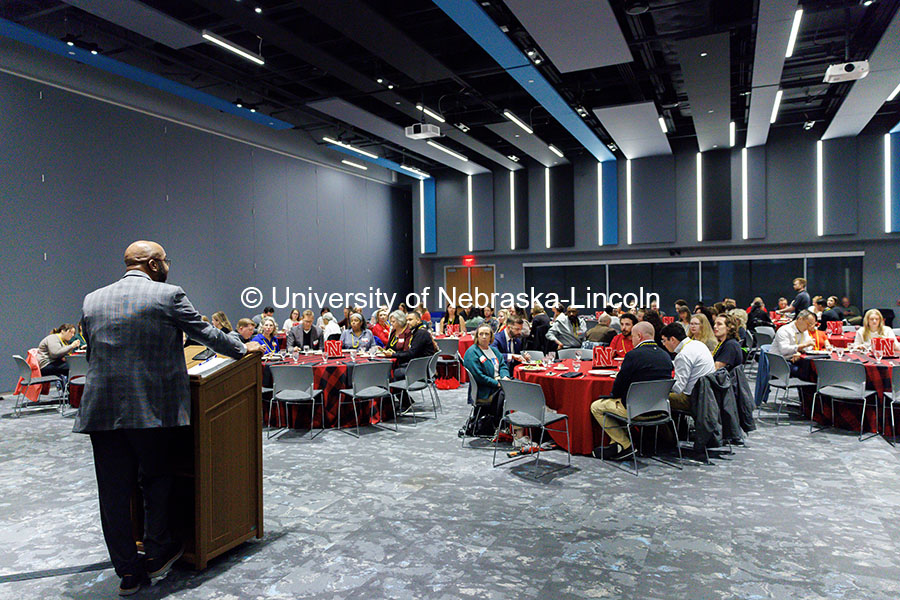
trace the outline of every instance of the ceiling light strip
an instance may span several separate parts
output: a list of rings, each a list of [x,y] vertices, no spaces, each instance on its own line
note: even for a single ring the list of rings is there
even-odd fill
[[[462,161],[467,162],[469,159],[465,156],[447,147],[437,143],[431,140],[427,140],[427,144],[437,149]]]
[[[473,223],[473,204],[472,181],[472,175],[467,175],[467,206],[468,240],[468,251],[471,252],[474,250]]]
[[[816,144],[817,161],[816,162],[816,186],[817,194],[816,198],[817,218],[817,236],[824,236],[824,167],[823,144],[822,140],[818,140]]]
[[[729,143],[730,147],[734,147],[736,142],[736,122],[732,121],[729,126]]]
[[[770,124],[774,124],[776,122],[780,105],[782,98],[783,90],[779,89],[776,93],[773,107],[770,119]]]
[[[417,104],[416,107],[418,110],[438,121],[441,123],[445,123],[446,121],[444,117],[440,114],[436,112],[421,104]]]
[[[212,43],[260,66],[265,64],[264,59],[259,55],[241,47],[218,35],[208,30],[203,30],[201,35],[206,40]]]
[[[786,58],[790,58],[793,54],[798,34],[803,13],[803,9],[797,9],[795,13],[790,34],[785,56]]]
[[[503,110],[503,116],[517,125],[529,134],[534,134],[533,129],[509,110]]]
[[[325,142],[336,145],[341,147],[352,151],[358,154],[369,157],[373,159],[378,159],[379,157],[375,154],[355,147],[349,144],[327,136],[322,138]]]
[[[604,242],[603,227],[603,163],[599,162],[597,164],[597,212],[598,218],[597,222],[598,226],[598,246],[603,246]]]
[[[545,167],[545,186],[544,184],[545,192],[545,245],[548,250],[551,246],[550,197],[550,168]]]
[[[887,96],[886,102],[890,102],[894,100],[898,95],[899,92],[900,94],[900,84],[898,84],[893,90],[888,97]]]
[[[516,238],[515,215],[515,171],[509,171],[509,182],[510,186],[509,199],[510,223],[510,250],[516,250]]]
[[[344,164],[361,170],[368,170],[368,167],[364,165],[357,163],[344,159],[340,161]]]
[[[628,245],[632,245],[632,174],[631,161],[629,158],[626,162],[626,236]]]
[[[564,158],[564,154],[557,148],[553,145],[549,143],[548,148],[548,149],[560,158]]]
[[[742,225],[742,239],[749,239],[749,192],[748,169],[748,151],[746,147],[741,150],[741,203]]]
[[[893,206],[892,189],[892,181],[891,164],[892,160],[891,151],[891,134],[889,133],[884,135],[884,191],[885,195],[884,199],[885,207],[885,233],[893,233],[893,223],[892,210]]]
[[[664,134],[668,134],[668,130],[666,122],[664,118],[665,117],[660,116],[658,119],[661,129]]]
[[[420,194],[419,202],[420,224],[420,253],[424,255],[426,251],[425,232],[425,192],[424,179],[419,179],[419,196]]]
[[[696,186],[697,190],[696,205],[697,215],[696,219],[697,229],[697,242],[703,242],[703,207],[702,184],[702,153],[698,152],[696,156]]]

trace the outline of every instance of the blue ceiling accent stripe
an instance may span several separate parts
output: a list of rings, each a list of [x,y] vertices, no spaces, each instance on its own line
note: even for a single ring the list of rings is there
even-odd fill
[[[424,177],[403,169],[399,163],[380,157],[376,159],[359,154],[349,149],[332,144],[326,144],[327,147],[350,156],[357,159],[378,165],[415,179],[424,180],[433,179]]]
[[[618,174],[616,161],[606,161],[601,164],[603,178],[602,185],[602,191],[603,197],[602,208],[603,246],[618,246]]]
[[[292,129],[293,124],[243,108],[239,108],[230,102],[119,61],[73,46],[69,46],[60,40],[39,33],[4,19],[0,19],[0,35],[4,36],[49,52],[126,78],[175,95],[188,100],[214,108],[277,130]]]
[[[890,133],[900,133],[900,122],[898,122],[890,131]]]
[[[568,104],[558,92],[531,63],[528,59],[499,28],[478,3],[473,0],[432,0],[440,8],[486,51],[531,95],[600,162],[614,161],[615,157],[605,145]]]
[[[423,185],[425,193],[424,196],[425,240],[425,253],[437,253],[436,214],[436,183],[434,178],[431,177],[424,180]]]

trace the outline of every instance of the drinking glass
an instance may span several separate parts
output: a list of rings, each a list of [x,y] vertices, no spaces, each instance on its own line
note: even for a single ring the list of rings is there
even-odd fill
[[[881,347],[879,345],[873,352],[873,354],[877,363],[880,363],[883,356],[883,352]]]
[[[556,353],[554,352],[549,352],[548,354],[547,352],[547,357],[549,365],[552,365],[555,361],[556,357]]]
[[[837,354],[838,360],[842,360],[845,351],[845,347],[836,347],[835,350]]]
[[[351,362],[356,362],[356,358],[357,350],[353,348],[352,347],[349,351],[351,359]]]
[[[303,347],[303,351],[304,355],[308,355],[310,350],[310,349],[309,345],[304,345]]]
[[[574,354],[574,366],[575,370],[579,370],[581,365],[581,362],[582,354],[581,350],[577,350]]]
[[[298,361],[300,353],[300,351],[299,347],[294,347],[293,351],[292,356],[294,362]]]

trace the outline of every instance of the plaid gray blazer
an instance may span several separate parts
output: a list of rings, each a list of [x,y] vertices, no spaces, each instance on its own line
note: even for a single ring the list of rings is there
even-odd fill
[[[180,287],[154,281],[142,271],[130,270],[117,282],[87,294],[83,303],[82,322],[88,346],[88,367],[84,392],[73,431],[84,433],[116,429],[134,429],[181,426],[190,424],[190,401],[189,380],[184,359],[182,331],[191,338],[233,358],[240,358],[245,352],[244,346],[202,320]]]

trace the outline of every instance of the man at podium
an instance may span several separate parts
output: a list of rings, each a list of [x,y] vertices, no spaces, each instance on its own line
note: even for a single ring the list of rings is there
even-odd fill
[[[178,427],[190,425],[190,394],[181,333],[235,359],[260,348],[258,342],[240,343],[204,321],[179,286],[166,284],[170,262],[163,247],[152,241],[136,241],[125,250],[126,274],[119,280],[87,295],[83,304],[82,322],[88,345],[88,367],[84,392],[73,431],[91,435],[104,537],[116,574],[122,578],[119,595],[135,594],[150,578],[164,576],[184,551],[182,541],[173,537],[169,524],[168,505],[173,482],[172,461],[169,455]],[[135,484],[139,482],[144,500],[144,561],[138,556],[132,533],[130,501]]]

